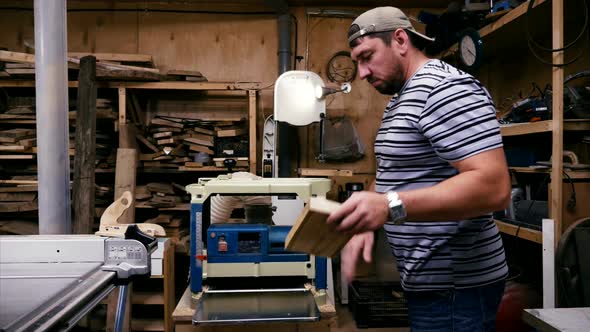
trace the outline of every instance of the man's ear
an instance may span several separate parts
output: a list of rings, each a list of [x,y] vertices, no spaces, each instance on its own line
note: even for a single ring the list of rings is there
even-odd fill
[[[405,30],[400,28],[401,29],[397,29],[393,32],[393,36],[392,41],[393,42],[397,43],[399,48],[401,49],[399,50],[403,52],[407,51],[408,46],[409,42],[409,36],[408,36],[406,31]]]

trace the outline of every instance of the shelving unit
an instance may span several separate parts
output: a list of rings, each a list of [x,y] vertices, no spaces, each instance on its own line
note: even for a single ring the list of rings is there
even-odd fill
[[[551,83],[552,89],[552,119],[543,121],[502,125],[501,131],[502,137],[514,137],[533,134],[544,135],[551,133],[551,156],[563,156],[563,137],[566,132],[590,131],[590,119],[573,120],[564,118],[563,94],[564,68],[547,66],[535,59],[528,49],[525,31],[527,23],[543,36],[552,35],[552,49],[564,48],[564,0],[549,1],[536,0],[528,18],[527,13],[530,0],[511,10],[494,22],[480,28],[479,33],[484,43],[484,66],[475,74],[486,86],[492,85],[490,92],[497,104],[510,95],[509,89],[518,87],[523,90],[529,82],[538,80],[540,84]],[[565,169],[567,176],[563,174],[564,170],[562,157],[553,158],[551,167],[544,168],[522,167],[510,167],[513,173],[550,174],[551,181],[548,200],[550,216],[555,222],[555,236],[556,244],[565,229],[564,218],[569,212],[564,209],[564,193],[566,186],[563,181],[568,175],[570,180],[585,181],[590,178],[590,171],[573,171]],[[542,235],[540,231],[496,220],[496,223],[501,232],[541,244]],[[439,54],[438,58],[449,59],[457,55],[459,45],[455,44]],[[564,51],[552,53],[551,57],[547,56],[547,60],[556,63],[564,63]],[[587,67],[589,57],[581,57],[577,69]],[[568,14],[575,16],[575,11],[572,6],[568,8]],[[568,27],[577,27],[572,20],[567,20]]]
[[[547,132],[551,132],[553,128],[553,120],[544,120],[546,121],[541,121],[529,123],[518,123],[502,125],[501,128],[501,132],[502,136],[512,136],[528,134]],[[568,131],[586,131],[590,130],[590,119],[585,119],[575,120],[569,119],[571,120],[564,120],[563,125],[563,130]]]
[[[523,226],[519,226],[504,222],[500,220],[494,220],[500,232],[517,237],[541,244],[542,242],[542,232],[537,230],[531,229]]]
[[[526,13],[528,8],[529,1],[526,2],[511,10],[507,13],[497,20],[483,27],[478,31],[481,38],[491,35],[498,30],[506,25],[510,24],[516,20],[527,14]],[[438,58],[444,58],[456,54],[458,50],[458,45],[459,44],[455,43],[446,50],[437,55]],[[538,0],[534,2],[533,8],[535,8],[548,0]]]
[[[97,88],[105,88],[118,89],[118,103],[119,107],[118,120],[119,127],[127,123],[127,91],[135,89],[142,90],[175,90],[198,91],[242,91],[247,95],[248,101],[248,113],[249,137],[256,138],[256,118],[258,98],[258,91],[261,87],[261,83],[250,83],[246,82],[242,83],[222,82],[176,82],[97,82]],[[35,82],[28,80],[0,80],[0,88],[4,87],[21,88],[35,88]],[[256,174],[256,139],[249,139],[249,171]],[[202,171],[206,172],[223,171],[223,168],[211,167],[204,167],[196,171]],[[79,85],[77,81],[70,81],[67,86],[71,88],[75,88]],[[123,134],[119,131],[120,139]]]

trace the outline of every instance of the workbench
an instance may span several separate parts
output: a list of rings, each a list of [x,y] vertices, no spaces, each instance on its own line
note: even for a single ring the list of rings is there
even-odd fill
[[[333,302],[317,307],[320,311],[321,315],[320,321],[311,323],[275,323],[253,324],[217,325],[192,326],[192,318],[195,311],[195,307],[198,300],[193,298],[191,294],[190,287],[187,287],[175,309],[172,315],[175,327],[175,331],[180,332],[190,331],[209,332],[233,332],[240,331],[273,332],[277,331],[286,332],[306,331],[317,332],[329,332],[331,327],[337,325],[337,320],[336,311]]]
[[[581,332],[590,330],[590,307],[584,307],[582,308],[562,308],[540,309],[525,309],[523,315],[523,320],[528,324],[541,332],[550,331],[559,331],[570,332],[577,331]]]

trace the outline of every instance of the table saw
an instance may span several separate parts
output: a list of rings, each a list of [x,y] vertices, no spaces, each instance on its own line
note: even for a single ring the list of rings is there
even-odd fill
[[[147,234],[164,235],[161,226],[153,225],[117,224],[117,220],[132,203],[132,198],[130,192],[125,192],[122,197],[107,208],[101,218],[100,231],[95,235],[12,235],[0,236],[0,331],[68,331],[114,289],[119,285],[119,297],[114,331],[121,331],[126,303],[124,299],[128,290],[127,284],[134,278],[151,275],[151,255],[158,247],[157,239]]]

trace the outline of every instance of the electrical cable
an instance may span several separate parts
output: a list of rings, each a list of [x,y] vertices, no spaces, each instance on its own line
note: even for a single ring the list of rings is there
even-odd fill
[[[580,52],[572,59],[566,62],[558,64],[545,60],[535,51],[535,47],[543,51],[550,52],[558,52],[563,51],[570,48],[578,42],[587,30],[588,22],[588,9],[587,0],[583,0],[584,10],[585,15],[583,27],[578,35],[573,41],[561,48],[556,49],[543,47],[534,40],[530,34],[530,28],[529,30],[530,22],[529,16],[534,4],[534,0],[530,0],[527,9],[525,17],[525,32],[527,40],[527,44],[532,54],[541,62],[545,64],[550,65],[554,67],[564,67],[573,63],[580,59],[584,53],[585,49],[586,48],[582,48]]]
[[[534,0],[530,0],[527,10],[526,15],[526,21],[525,30],[527,37],[534,46],[541,50],[549,52],[556,52],[563,51],[571,47],[577,43],[581,38],[584,34],[588,25],[588,11],[587,0],[583,0],[584,10],[585,15],[584,18],[584,23],[580,31],[580,32],[574,40],[568,44],[561,48],[554,49],[545,47],[541,45],[534,40],[530,34],[529,25],[530,27],[529,20],[529,14],[532,9],[534,5]]]

